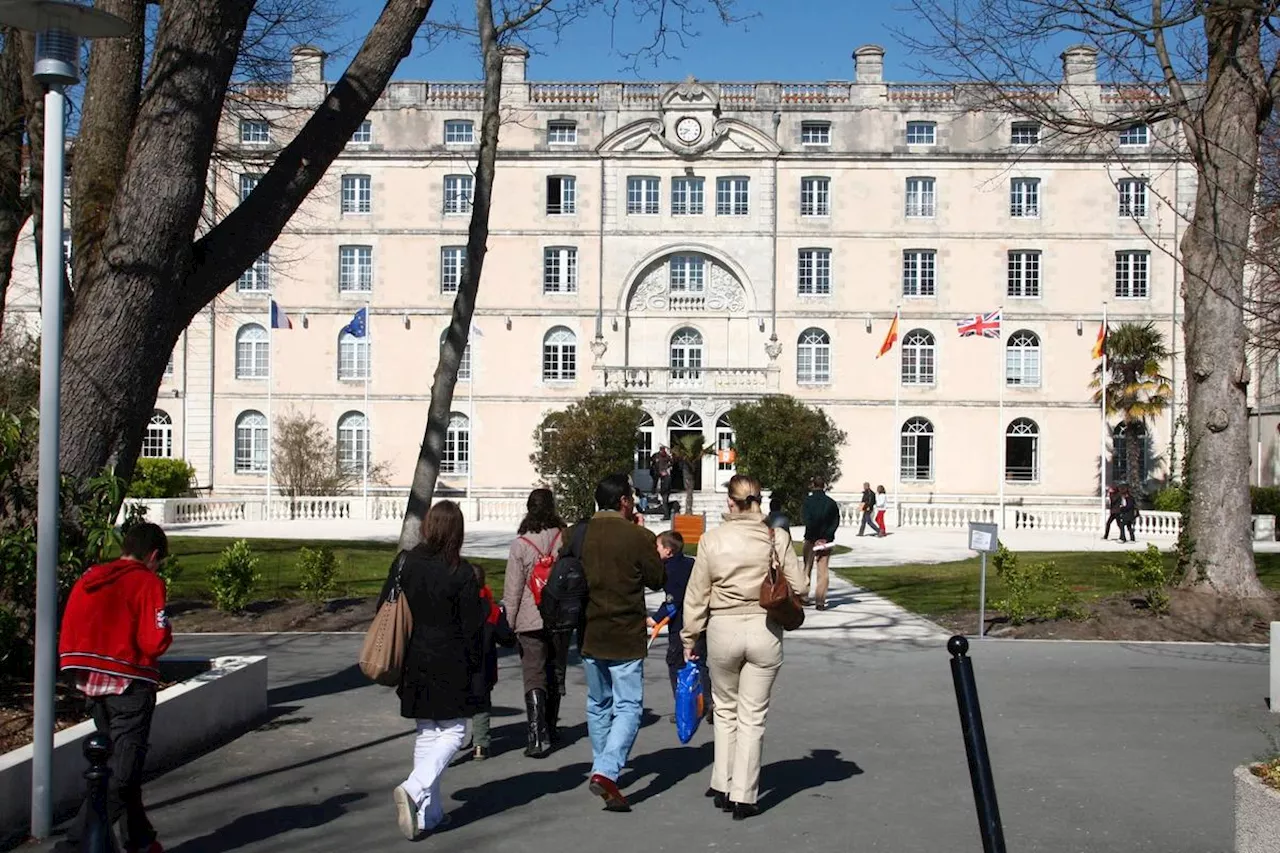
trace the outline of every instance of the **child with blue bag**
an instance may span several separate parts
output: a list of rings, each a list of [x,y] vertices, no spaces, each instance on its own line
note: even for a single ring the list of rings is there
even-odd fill
[[[651,629],[665,618],[669,620],[667,627],[669,641],[666,656],[673,696],[678,696],[677,690],[680,671],[685,667],[684,653],[680,638],[683,622],[684,599],[694,563],[693,558],[683,554],[684,539],[677,531],[667,530],[657,536],[656,547],[666,570],[665,601],[647,621]],[[711,720],[712,711],[710,678],[706,660],[706,642],[703,636],[697,643],[698,657],[697,666],[700,677],[706,719]],[[672,713],[670,721],[676,723],[676,715]]]

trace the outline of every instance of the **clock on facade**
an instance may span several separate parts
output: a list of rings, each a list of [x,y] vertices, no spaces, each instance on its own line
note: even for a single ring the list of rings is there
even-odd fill
[[[684,117],[678,121],[675,128],[678,139],[686,144],[690,144],[698,140],[702,133],[702,127],[698,120],[692,117]]]

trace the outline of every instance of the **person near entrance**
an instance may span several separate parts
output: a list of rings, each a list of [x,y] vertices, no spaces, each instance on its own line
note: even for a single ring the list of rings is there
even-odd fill
[[[674,460],[667,446],[661,444],[659,449],[652,457],[650,461],[650,472],[654,481],[654,487],[659,494],[662,502],[663,520],[669,520],[671,516],[670,495]]]
[[[871,488],[869,482],[865,482],[861,498],[861,508],[862,512],[861,521],[857,535],[864,536],[866,526],[870,526],[874,534],[878,536],[883,535],[883,530],[876,522],[873,516],[875,512],[877,499],[876,494]]]
[[[810,493],[802,505],[802,521],[805,527],[803,553],[806,580],[816,565],[816,576],[814,586],[814,599],[818,610],[825,610],[829,579],[828,565],[831,547],[840,523],[839,506],[825,491],[826,485],[822,478],[814,478],[810,485]]]

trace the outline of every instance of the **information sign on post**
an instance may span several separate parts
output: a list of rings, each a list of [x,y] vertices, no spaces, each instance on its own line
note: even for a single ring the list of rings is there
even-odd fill
[[[994,523],[969,522],[969,549],[981,554],[980,593],[978,633],[978,638],[985,637],[985,593],[987,570],[987,555],[997,552],[999,547],[998,530],[998,525]]]

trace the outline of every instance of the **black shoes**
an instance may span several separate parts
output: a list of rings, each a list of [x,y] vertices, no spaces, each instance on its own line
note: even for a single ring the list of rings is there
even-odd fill
[[[753,803],[731,803],[732,813],[732,820],[739,821],[759,814],[759,808],[757,804]]]
[[[534,689],[526,694],[526,706],[528,731],[525,756],[535,758],[543,758],[551,751],[551,744],[547,718],[548,704],[547,691],[540,689]]]
[[[727,793],[718,791],[713,788],[708,788],[705,795],[713,799],[713,806],[718,810],[727,812],[731,810],[732,806],[728,798]]]

